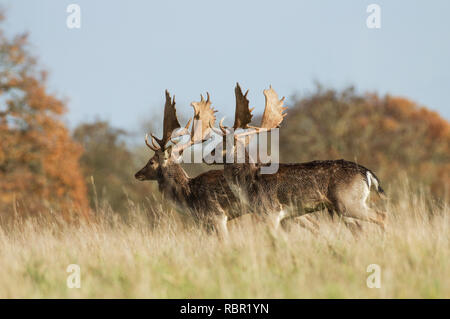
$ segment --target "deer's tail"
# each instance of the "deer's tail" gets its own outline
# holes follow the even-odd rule
[[[377,193],[380,197],[385,198],[386,196],[384,191],[380,185],[380,181],[379,180],[375,174],[369,170],[367,170],[366,173],[366,179],[369,189],[370,190],[372,186],[374,187]]]

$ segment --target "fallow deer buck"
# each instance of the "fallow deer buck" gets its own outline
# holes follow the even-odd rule
[[[179,163],[184,150],[195,144],[204,142],[208,137],[210,126],[214,126],[216,112],[211,106],[209,94],[206,101],[201,95],[201,101],[192,103],[194,110],[194,118],[191,131],[187,131],[192,120],[187,123],[184,129],[180,129],[180,125],[176,114],[175,99],[171,99],[170,95],[166,90],[166,101],[164,110],[163,131],[163,139],[158,139],[152,133],[150,143],[147,135],[145,139],[146,144],[154,153],[146,165],[134,175],[139,181],[154,180],[158,182],[160,192],[175,204],[178,211],[184,213],[187,209],[193,218],[207,225],[212,225],[224,237],[227,233],[227,220],[241,216],[240,210],[230,209],[237,200],[231,191],[223,175],[223,170],[211,170],[191,179]],[[189,141],[185,143],[177,143],[175,139],[187,133],[190,135]],[[174,142],[168,146],[169,141]]]
[[[261,174],[260,169],[264,164],[260,163],[258,159],[252,160],[246,151],[246,164],[230,163],[224,165],[224,175],[232,190],[237,185],[245,196],[251,200],[256,210],[267,214],[276,229],[283,218],[299,216],[326,208],[332,217],[335,213],[344,218],[345,225],[361,227],[358,220],[377,224],[384,229],[385,213],[370,208],[366,202],[372,187],[381,196],[384,192],[375,174],[365,167],[356,163],[344,160],[318,160],[306,163],[280,164],[278,171],[274,174]],[[230,150],[226,149],[223,154],[225,163],[227,152],[231,152],[234,157],[239,143],[245,147],[249,142],[247,137],[264,131],[268,131],[280,125],[285,115],[283,104],[284,98],[280,100],[277,94],[272,88],[264,91],[266,103],[260,127],[249,126],[252,117],[247,94],[243,94],[238,83],[235,90],[236,98],[236,110],[233,130],[223,125],[223,118],[219,125],[220,129],[214,128],[215,132],[223,136],[225,145],[225,138],[232,133],[234,141]],[[243,133],[234,133],[238,129],[252,129]],[[287,210],[287,206],[296,208]],[[247,138],[242,142],[242,136]]]

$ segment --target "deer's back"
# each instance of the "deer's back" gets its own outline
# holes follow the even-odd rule
[[[331,160],[319,161],[319,160],[305,163],[287,164],[280,164],[277,174],[260,175],[260,180],[256,182],[265,190],[267,194],[275,195],[281,203],[289,204],[296,201],[311,202],[311,203],[322,202],[324,198],[331,197],[334,190],[340,185],[344,185],[352,182],[355,177],[366,179],[367,168],[353,162],[342,160]]]

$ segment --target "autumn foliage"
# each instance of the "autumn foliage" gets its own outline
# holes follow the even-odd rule
[[[27,35],[20,35],[10,39],[0,30],[0,207],[1,211],[16,210],[21,206],[26,206],[29,211],[36,212],[44,209],[73,210],[80,211],[87,206],[86,191],[84,181],[81,175],[78,161],[83,149],[71,139],[69,132],[61,120],[61,116],[66,111],[64,102],[49,93],[46,87],[46,73],[37,70],[35,59],[28,52]]]

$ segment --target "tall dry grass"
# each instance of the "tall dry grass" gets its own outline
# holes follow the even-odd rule
[[[128,217],[119,217],[100,205],[95,221],[69,223],[55,215],[37,216],[3,221],[0,230],[0,297],[13,298],[59,297],[66,298],[142,297],[147,298],[357,298],[437,298],[450,298],[449,208],[447,204],[430,202],[424,194],[414,193],[404,188],[398,200],[386,204],[389,217],[386,232],[382,232],[375,226],[365,225],[362,233],[355,238],[339,220],[332,221],[323,213],[317,214],[321,230],[316,236],[292,222],[286,225],[284,234],[275,238],[264,224],[256,224],[246,217],[232,223],[229,240],[225,242],[195,225],[181,223],[177,215],[168,213],[166,208],[155,206],[150,211],[130,204]],[[78,264],[81,268],[81,288],[69,289],[66,284],[67,274],[66,269],[69,264]],[[368,264],[378,264],[381,268],[381,288],[368,288],[366,284]]]

